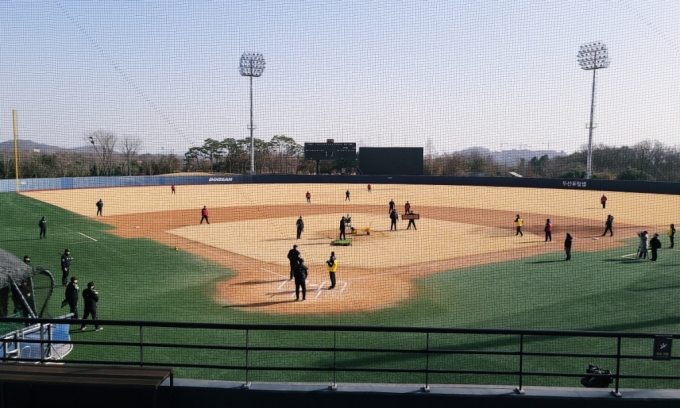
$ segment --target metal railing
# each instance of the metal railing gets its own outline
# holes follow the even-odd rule
[[[253,372],[307,372],[328,374],[331,390],[338,387],[338,375],[342,373],[367,373],[413,375],[421,376],[423,391],[428,392],[434,375],[441,379],[445,376],[463,375],[470,379],[485,376],[500,376],[514,378],[509,384],[516,385],[517,393],[523,393],[526,377],[584,377],[583,364],[573,371],[530,370],[526,368],[528,358],[537,358],[544,363],[553,359],[583,361],[587,360],[615,362],[615,369],[611,370],[615,395],[620,395],[620,383],[621,379],[679,380],[678,369],[656,369],[656,374],[636,372],[636,361],[652,359],[652,347],[659,334],[643,333],[548,330],[470,329],[403,327],[318,326],[304,325],[259,325],[98,320],[98,323],[111,331],[114,327],[135,328],[135,337],[128,329],[120,341],[98,341],[82,340],[58,341],[46,336],[33,340],[22,339],[22,343],[39,343],[41,349],[48,349],[54,343],[96,347],[117,347],[137,349],[136,358],[83,360],[69,358],[66,362],[76,364],[105,364],[145,366],[163,366],[207,370],[236,370],[242,374],[239,379],[249,389]],[[237,353],[231,364],[221,364],[199,359],[189,362],[184,358],[170,358],[183,353],[172,353],[159,360],[157,352],[151,359],[144,353],[164,349],[182,350],[187,353],[201,351],[216,353]],[[593,340],[605,343],[597,345],[614,350],[606,353],[543,350],[539,346],[529,351],[526,345],[549,344],[560,348],[566,340],[578,348],[587,343],[591,345]],[[495,369],[471,369],[451,368],[454,362],[461,359],[487,358],[494,361],[509,357],[511,362],[491,363]],[[199,329],[234,334],[237,340],[229,344],[199,344]],[[191,343],[165,342],[145,339],[145,334],[152,332],[154,338],[163,336],[162,329],[190,331]],[[0,322],[20,322],[39,326],[42,334],[44,325],[93,323],[80,320],[0,318]],[[295,364],[301,359],[291,358],[282,365],[272,365],[270,361],[283,353],[303,353],[307,360],[315,360],[319,366]],[[374,357],[369,365],[362,359],[352,359],[359,354],[396,356],[403,365],[399,367],[381,362],[381,357]],[[650,353],[645,355],[624,353],[624,342],[649,345]],[[397,344],[403,339],[410,339],[408,347],[377,346],[363,345],[373,337]],[[305,339],[305,343],[318,346],[276,345],[287,342],[279,340],[286,333]],[[461,339],[467,340],[471,336],[484,336],[491,339],[482,343],[460,344]],[[6,353],[1,361],[37,361]],[[6,336],[2,339],[4,351],[17,337]],[[253,353],[268,353],[265,358],[253,360]],[[676,361],[680,358],[669,355],[663,359]],[[665,334],[669,342],[679,335]],[[44,363],[50,360],[41,354],[40,362]]]

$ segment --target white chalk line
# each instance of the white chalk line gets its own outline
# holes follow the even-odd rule
[[[76,232],[79,234],[95,242],[99,242],[97,240],[91,237],[80,232]]]
[[[347,287],[348,283],[349,282],[345,281],[343,286],[341,290],[338,292],[342,293],[345,289]]]
[[[264,268],[260,268],[260,269],[270,273],[276,275],[280,277],[286,278],[286,276]]]
[[[325,284],[327,281],[324,280],[319,286],[319,287],[317,291],[317,295],[316,293],[315,299],[319,297],[322,292],[322,289]]]
[[[278,286],[277,290],[281,290],[281,288],[289,281],[285,280]]]

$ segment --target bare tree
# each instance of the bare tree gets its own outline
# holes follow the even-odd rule
[[[99,175],[113,175],[113,156],[115,152],[115,146],[117,142],[117,136],[112,133],[104,131],[95,131],[85,136],[85,140],[92,145],[100,162],[99,171]]]
[[[120,153],[124,156],[125,162],[124,161],[123,171],[126,171],[128,176],[132,175],[131,173],[132,163],[142,146],[144,142],[140,139],[126,136],[121,140],[121,145],[119,149]]]

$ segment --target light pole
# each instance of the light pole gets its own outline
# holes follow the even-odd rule
[[[265,61],[261,53],[244,52],[240,58],[239,71],[242,76],[248,76],[250,79],[250,123],[249,130],[250,128],[251,149],[250,172],[251,176],[255,174],[254,163],[254,138],[253,131],[254,133],[253,116],[253,98],[252,81],[253,77],[260,77],[262,74],[265,67]]]
[[[593,121],[594,115],[594,101],[595,95],[596,73],[597,69],[607,68],[610,62],[606,45],[599,41],[582,45],[577,55],[577,59],[582,69],[587,70],[593,70],[593,75],[591,101],[590,120],[588,127],[589,129],[589,134],[587,160],[586,179],[591,179],[592,173],[592,142],[594,125]]]

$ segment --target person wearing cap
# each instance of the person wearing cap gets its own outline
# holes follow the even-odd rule
[[[297,221],[296,220],[297,238],[295,239],[300,239],[301,237],[301,235],[304,229],[304,222],[302,218],[302,216],[301,215]]]
[[[676,230],[674,224],[670,224],[670,227],[668,231],[668,235],[670,240],[670,244],[669,249],[673,249],[674,247],[674,239],[676,232]]]
[[[308,274],[308,268],[303,264],[304,260],[300,257],[294,269],[295,287],[296,300],[297,302],[299,299],[300,288],[302,291],[302,301],[306,300],[306,281]]]
[[[520,235],[522,238],[523,236],[522,228],[523,222],[523,221],[519,214],[517,214],[516,217],[515,221],[514,219],[514,224],[516,228],[516,232],[515,236]]]
[[[98,293],[95,289],[95,285],[94,282],[89,282],[87,285],[87,289],[84,290],[82,295],[84,299],[84,311],[83,320],[85,320],[91,315],[93,320],[95,320],[95,326],[95,330],[98,331],[103,329],[96,322],[98,320],[97,307],[97,303],[99,299]],[[86,330],[86,325],[84,323],[79,330]]]
[[[39,240],[40,239],[46,238],[46,221],[44,216],[43,215],[40,221],[39,222],[40,236]]]
[[[30,257],[29,255],[25,255],[23,258],[23,262],[28,265],[30,266]]]
[[[62,281],[62,286],[66,286],[68,282],[67,280],[70,272],[70,266],[73,259],[70,255],[70,253],[69,249],[65,249],[64,253],[61,256]]]
[[[566,233],[566,238],[564,244],[565,251],[566,255],[566,257],[565,261],[570,261],[571,259],[571,255],[572,243],[573,239],[570,233]]]
[[[651,255],[651,261],[657,261],[657,250],[662,246],[660,241],[658,238],[659,234],[655,233],[650,241]]]
[[[14,306],[14,313],[18,313],[21,312],[23,317],[28,317],[31,312],[35,310],[35,305],[34,300],[32,295],[33,293],[32,289],[27,279],[22,279],[20,283],[17,285],[18,293],[14,290],[12,290]]]
[[[96,202],[97,211],[96,215],[98,216],[102,216],[103,204],[104,206],[102,199],[98,199],[100,200]]]
[[[338,266],[338,264],[334,251],[332,251],[329,260],[326,261],[328,271],[331,282],[331,286],[327,289],[334,289],[336,285],[336,274]]]
[[[293,245],[293,248],[288,252],[287,257],[289,261],[290,265],[290,280],[294,280],[294,269],[297,264],[300,257],[300,253],[297,249],[297,245]]]
[[[605,229],[602,235],[603,236],[605,236],[608,231],[610,232],[610,236],[613,236],[612,226],[614,217],[612,215],[608,215],[605,224]]]
[[[648,231],[644,231],[637,234],[640,239],[640,243],[638,249],[638,256],[637,258],[638,260],[647,258],[648,248]]]
[[[78,279],[77,277],[71,277],[70,281],[66,288],[65,293],[65,299],[62,303],[62,307],[68,304],[70,311],[73,315],[73,319],[78,319],[78,315],[77,306],[79,294]]]

